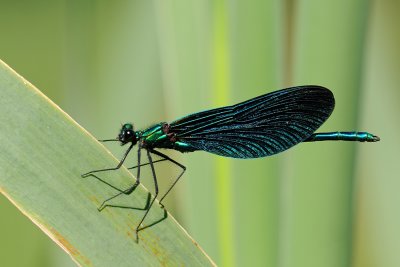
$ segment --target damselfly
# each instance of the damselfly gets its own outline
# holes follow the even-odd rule
[[[181,172],[166,192],[160,199],[159,204],[163,207],[162,202],[185,172],[186,167],[155,149],[172,149],[182,152],[192,152],[200,150],[226,157],[246,159],[270,156],[284,151],[301,142],[309,142],[335,140],[369,142],[380,141],[379,137],[366,132],[337,132],[313,133],[328,119],[334,108],[334,97],[331,91],[323,87],[310,85],[289,88],[262,95],[235,105],[208,110],[186,116],[170,123],[162,122],[154,125],[144,130],[135,131],[133,124],[129,123],[123,125],[118,136],[114,139],[102,140],[98,141],[119,141],[121,145],[130,144],[120,162],[116,167],[91,171],[82,175],[84,177],[99,172],[119,169],[134,146],[138,143],[137,160],[137,166],[131,168],[137,168],[136,182],[129,188],[105,200],[99,209],[103,209],[108,201],[122,194],[131,194],[140,183],[140,166],[150,165],[155,187],[155,194],[136,229],[136,235],[138,239],[138,232],[146,227],[142,224],[159,193],[154,164],[163,161],[169,161],[181,168]],[[141,152],[144,148],[149,162],[141,165]],[[153,161],[152,154],[160,157],[161,159]]]

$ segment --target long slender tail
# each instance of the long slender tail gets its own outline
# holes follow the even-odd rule
[[[315,133],[305,140],[303,142],[325,141],[331,140],[336,141],[349,141],[370,142],[375,142],[380,141],[379,137],[374,135],[367,132],[328,132],[324,133]]]

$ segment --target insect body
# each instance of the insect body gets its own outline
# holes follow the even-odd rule
[[[314,133],[328,119],[334,108],[334,98],[332,92],[324,87],[311,85],[288,88],[262,95],[235,105],[208,110],[186,116],[170,123],[162,122],[141,131],[134,131],[133,125],[129,123],[123,125],[117,138],[99,141],[119,141],[121,145],[130,144],[119,164],[114,168],[95,170],[82,175],[84,177],[100,171],[116,170],[121,167],[132,148],[138,143],[138,165],[129,169],[137,168],[136,182],[126,190],[104,201],[100,208],[104,208],[108,201],[122,194],[131,194],[140,182],[140,166],[150,165],[155,185],[155,195],[136,229],[136,234],[143,229],[142,224],[158,194],[158,185],[153,163],[167,160],[180,167],[182,171],[168,190],[160,199],[160,205],[187,168],[156,149],[172,149],[182,152],[191,152],[200,150],[227,157],[247,159],[270,156],[284,151],[301,142],[309,142],[333,140],[369,142],[380,141],[379,137],[366,132],[340,132]],[[149,163],[141,164],[141,149],[146,150]],[[153,161],[151,154],[158,155],[161,159]]]
[[[192,152],[198,149],[189,145],[183,142],[178,141],[176,134],[170,131],[170,125],[165,122],[155,125],[143,131],[136,132],[141,142],[142,147],[148,149],[160,148],[169,149],[173,149],[177,150],[181,152]],[[125,124],[122,129],[133,127],[132,124]]]

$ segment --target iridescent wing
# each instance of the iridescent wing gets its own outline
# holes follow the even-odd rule
[[[227,157],[240,158],[253,158],[269,156],[283,151],[303,141],[313,134],[327,119],[334,109],[334,98],[332,92],[324,87],[316,86],[298,86],[273,92],[230,106],[213,109],[189,115],[170,123],[170,131],[176,134],[177,140],[184,142],[197,149]]]

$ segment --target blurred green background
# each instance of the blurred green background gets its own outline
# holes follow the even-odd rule
[[[167,208],[220,266],[263,266],[296,267],[324,266],[389,267],[400,266],[400,213],[397,207],[400,200],[400,165],[396,153],[400,149],[399,130],[400,92],[397,88],[400,83],[400,16],[400,0],[369,1],[353,0],[321,1],[315,0],[255,1],[223,0],[205,1],[169,0],[102,1],[52,0],[22,1],[0,0],[0,58],[35,85],[75,119],[98,138],[113,138],[123,122],[134,122],[139,129],[160,121],[171,121],[186,114],[223,105],[231,104],[284,87],[307,84],[318,84],[329,88],[335,93],[336,107],[332,117],[322,126],[321,131],[352,130],[369,131],[380,136],[383,141],[373,144],[337,143],[333,142],[301,144],[286,152],[273,157],[253,160],[228,159],[201,152],[184,155],[173,152],[168,154],[187,166],[188,170],[165,204]],[[0,266],[74,266],[73,261],[1,195],[0,200]],[[161,162],[157,169],[164,191],[180,169]],[[118,158],[124,151],[118,146],[108,146]],[[151,180],[144,178],[146,186],[152,189]],[[150,177],[146,170],[143,177]]]

